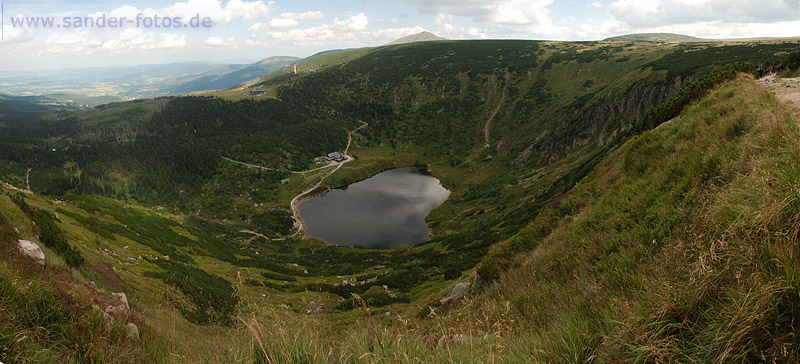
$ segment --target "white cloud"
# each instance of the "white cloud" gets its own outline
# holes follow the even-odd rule
[[[549,20],[549,12],[547,7],[552,4],[553,0],[399,0],[417,8],[421,12],[427,14],[438,14],[445,13],[460,17],[470,18],[473,22],[497,22],[515,24],[540,23]]]
[[[270,29],[270,27],[269,23],[265,23],[257,22],[248,27],[247,30],[255,32]]]
[[[366,30],[369,23],[368,17],[362,12],[342,20],[338,18],[333,19],[331,23],[299,29],[272,29],[267,33],[270,39],[282,42],[289,42],[295,46],[301,47],[335,45],[330,47],[347,47],[370,46],[387,43],[401,37],[422,32],[425,28],[418,26],[370,30]],[[262,30],[266,26],[260,25],[253,30]]]
[[[444,14],[440,13],[435,17],[434,22],[437,26],[438,26],[444,23],[452,23],[453,21],[453,16],[451,15]]]
[[[418,25],[413,27],[392,28],[369,31],[367,35],[377,41],[383,41],[387,42],[410,35],[421,33],[426,29]]]
[[[286,13],[282,13],[279,17],[285,19],[292,19],[300,21],[316,21],[320,20],[324,18],[324,13],[317,11],[308,11],[299,14],[291,12]]]
[[[324,14],[318,11],[309,11],[302,13],[287,12],[281,14],[277,17],[270,19],[267,23],[257,22],[246,28],[250,31],[258,31],[272,29],[284,29],[298,26],[300,21],[316,21],[324,18]]]
[[[272,31],[268,33],[271,38],[282,41],[288,41],[297,46],[319,46],[335,40],[339,41],[354,40],[356,39],[354,34],[350,32],[337,32],[327,24],[322,26],[317,26],[301,29],[294,29],[283,31]]]
[[[253,1],[229,0],[224,9],[226,23],[230,22],[233,19],[240,17],[246,20],[255,20],[258,16],[267,15],[274,5],[273,1],[266,4],[262,1]]]
[[[651,27],[702,22],[714,22],[722,24],[765,23],[771,23],[783,21],[792,21],[798,19],[798,2],[780,1],[767,2],[760,0],[696,0],[692,1],[682,0],[620,0],[610,4],[607,8],[614,18],[633,28],[640,27]]]
[[[273,18],[268,23],[270,27],[275,28],[290,28],[298,25],[300,23],[295,19]]]
[[[358,14],[351,16],[344,20],[340,21],[338,17],[334,18],[332,26],[335,28],[354,30],[365,30],[368,24],[368,19],[366,15],[362,12]]]
[[[33,39],[37,32],[37,29],[27,28],[19,28],[11,26],[10,21],[5,21],[2,28],[3,34],[3,40],[0,45],[6,45],[18,43],[24,43],[29,41]]]
[[[171,33],[164,33],[160,35],[161,39],[159,43],[149,45],[150,47],[157,48],[172,48],[183,47],[187,45],[187,35],[182,35]]]
[[[256,32],[270,29],[269,23],[252,23],[254,24],[246,28],[250,31],[252,32]]]
[[[245,1],[241,0],[230,0],[223,6],[220,0],[188,0],[184,2],[177,2],[169,6],[161,8],[149,8],[141,9],[128,5],[124,5],[107,12],[108,16],[123,17],[130,19],[136,18],[138,14],[149,17],[157,16],[162,17],[180,17],[184,24],[197,15],[201,18],[208,17],[215,23],[227,24],[236,19],[240,18],[249,21],[255,20],[260,16],[267,16],[274,6],[273,0],[266,3],[262,0]],[[102,16],[102,11],[88,15],[94,17]]]
[[[454,17],[449,14],[439,14],[435,17],[434,21],[436,25],[436,31],[437,35],[450,39],[465,39],[486,38],[490,37],[486,28],[471,27],[467,28],[455,26],[454,23]]]
[[[146,50],[176,48],[184,48],[191,44],[188,40],[186,35],[171,33],[166,33],[158,34],[153,32],[143,33],[141,29],[128,29],[120,33],[120,37],[106,41],[98,45],[103,49],[111,51],[136,50]]]
[[[217,36],[213,36],[206,39],[205,42],[206,45],[215,46],[222,45],[224,42],[223,38]]]
[[[45,41],[46,44],[70,44],[87,43],[88,39],[87,38],[76,33],[63,33],[65,34],[54,33],[47,37]]]
[[[538,0],[534,1],[526,0],[506,0],[499,3],[494,13],[490,18],[493,22],[512,24],[551,24],[549,9],[547,7],[553,3],[553,0]]]

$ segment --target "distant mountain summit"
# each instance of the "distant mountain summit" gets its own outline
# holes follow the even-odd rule
[[[444,38],[439,37],[432,33],[426,31],[422,31],[424,32],[403,37],[389,43],[387,44],[390,45],[401,44],[417,42],[427,41],[444,40],[448,40]]]
[[[640,41],[663,42],[705,42],[709,40],[700,38],[680,34],[668,33],[637,33],[635,34],[630,34],[612,37],[603,39],[607,41]]]
[[[297,62],[301,60],[301,58],[294,57],[288,56],[272,56],[267,58],[253,64],[251,66],[255,65],[266,66],[272,65],[280,63],[287,63],[292,64]]]

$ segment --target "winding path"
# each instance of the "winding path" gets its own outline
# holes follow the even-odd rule
[[[284,239],[288,239],[297,235],[303,231],[304,225],[299,214],[298,203],[302,197],[315,190],[331,175],[337,171],[346,163],[350,162],[353,159],[349,157],[341,162],[336,163],[336,168],[335,168],[326,174],[313,186],[305,190],[296,196],[291,200],[290,205],[293,215],[295,221],[294,226],[296,230],[295,233]],[[352,131],[348,131],[348,141],[344,152],[346,156],[352,141],[352,137],[355,132],[368,125],[368,123],[361,121],[362,125]],[[282,239],[272,239],[275,240],[284,240]]]
[[[235,160],[221,155],[221,158],[232,163],[243,165],[247,167],[252,168],[263,170],[266,170],[282,172],[294,174],[303,174],[323,169],[335,165],[335,163],[330,163],[324,166],[312,169],[303,171],[291,171],[262,166],[252,164],[241,161]]]
[[[271,241],[282,241],[293,237],[302,232],[304,225],[299,215],[298,203],[304,196],[318,188],[331,175],[340,169],[345,163],[350,162],[353,158],[348,158],[341,162],[330,161],[327,165],[309,170],[301,171],[289,171],[256,165],[236,160],[221,155],[221,158],[232,163],[243,165],[249,168],[254,168],[262,170],[268,170],[286,172],[294,174],[303,174],[316,171],[333,166],[337,166],[325,175],[313,186],[303,191],[292,199],[290,203],[294,221],[294,226],[296,230],[292,235],[282,238],[271,238],[252,230],[244,229],[239,229],[240,232],[254,235],[254,237],[262,237]],[[353,134],[364,127],[368,126],[368,123],[361,121],[362,125],[352,131],[348,131],[348,142],[343,154],[347,155],[351,144]],[[198,214],[195,214],[196,217],[209,221],[227,225],[225,222],[202,217]]]
[[[26,187],[27,191],[31,191],[30,188],[29,180],[29,176],[31,169],[32,168],[28,168],[26,172]]]

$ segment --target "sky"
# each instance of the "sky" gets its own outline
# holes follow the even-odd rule
[[[3,16],[0,71],[193,62],[239,63],[252,62],[272,56],[306,57],[327,50],[381,45],[407,35],[428,31],[447,39],[506,39],[597,40],[616,35],[647,32],[668,32],[708,38],[792,37],[800,35],[800,0],[622,0],[612,1],[590,0],[347,0],[325,1],[295,0],[186,0],[182,1],[92,0],[1,0]],[[25,18],[32,19],[54,17],[52,27],[18,26]],[[88,27],[83,24],[87,17],[107,19],[105,27]],[[113,28],[107,20],[113,17],[120,22]]]

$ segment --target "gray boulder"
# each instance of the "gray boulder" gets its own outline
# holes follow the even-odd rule
[[[140,337],[138,327],[133,323],[127,323],[126,326],[127,337],[133,340],[139,340]]]
[[[455,285],[451,292],[450,296],[447,297],[440,300],[440,304],[446,305],[454,303],[470,292],[471,288],[471,284],[466,282],[462,282]]]
[[[110,295],[113,303],[106,308],[104,312],[120,315],[126,315],[130,313],[130,309],[127,298],[125,293],[111,293]]]
[[[24,240],[18,240],[18,247],[21,252],[31,258],[37,263],[42,266],[46,265],[45,264],[45,255],[37,244],[30,241]]]

